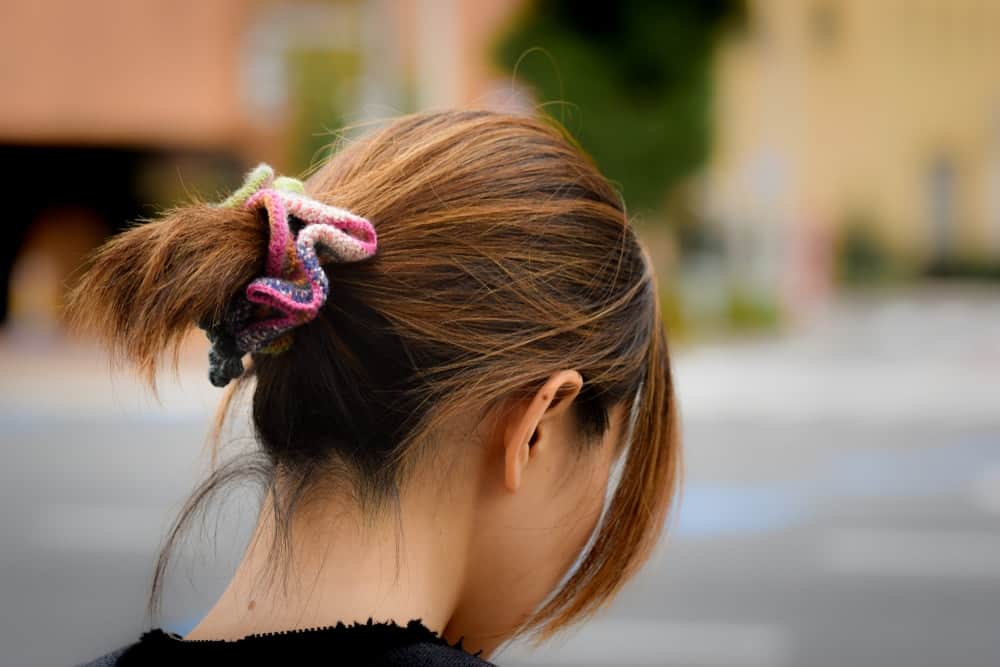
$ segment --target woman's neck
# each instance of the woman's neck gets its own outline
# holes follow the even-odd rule
[[[229,585],[208,614],[184,638],[234,640],[255,633],[329,626],[341,622],[394,620],[402,625],[417,617],[430,629],[442,634],[457,605],[463,585],[468,524],[450,512],[443,517],[440,506],[434,507],[431,495],[421,498],[410,497],[401,507],[402,516],[392,515],[371,525],[364,523],[351,500],[337,493],[295,520],[292,536],[292,551],[287,566],[287,589],[283,586],[281,568],[273,579],[265,579],[273,528],[269,496],[245,555]]]

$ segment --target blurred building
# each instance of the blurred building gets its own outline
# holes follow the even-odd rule
[[[725,44],[717,59],[716,149],[709,175],[708,200],[713,217],[722,222],[742,275],[762,286],[777,284],[786,291],[820,289],[831,263],[830,248],[852,228],[864,227],[892,253],[919,267],[954,261],[1000,262],[1000,51],[1000,3],[983,0],[751,0],[749,30]]]
[[[485,46],[499,25],[522,3],[518,0],[467,3],[456,0],[324,0],[302,1],[228,0],[89,0],[11,0],[0,4],[0,86],[7,93],[0,109],[0,154],[9,191],[16,193],[5,222],[8,240],[0,254],[0,323],[10,314],[23,321],[54,325],[64,284],[86,250],[132,221],[195,196],[213,198],[233,184],[248,165],[263,159],[288,172],[301,173],[333,142],[339,127],[390,117],[417,109],[464,105],[517,106],[524,102],[508,78],[489,70]]]
[[[242,30],[249,19],[249,3],[241,0],[145,2],[34,0],[2,3],[0,15],[0,85],[7,93],[0,109],[0,153],[8,186],[15,193],[5,224],[8,237],[0,267],[0,321],[10,309],[20,320],[42,325],[53,323],[64,283],[85,251],[132,220],[155,213],[154,205],[175,204],[191,193],[208,194],[253,151],[272,157],[280,127],[254,126],[243,111],[240,83]]]

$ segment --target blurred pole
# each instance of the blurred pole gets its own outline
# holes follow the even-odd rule
[[[369,0],[362,3],[362,35],[361,39],[362,63],[359,110],[362,120],[398,115],[403,112],[401,72],[403,68],[399,37],[401,30],[398,13],[390,0]]]
[[[458,30],[459,22],[457,0],[417,0],[416,62],[417,96],[418,107],[423,110],[454,106],[461,103],[461,56]]]
[[[989,149],[989,157],[987,181],[987,199],[988,235],[990,243],[990,254],[992,259],[1000,260],[1000,99],[994,105],[991,139]]]

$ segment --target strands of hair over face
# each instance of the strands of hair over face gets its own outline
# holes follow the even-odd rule
[[[291,519],[334,482],[346,489],[372,519],[397,507],[400,488],[448,418],[474,408],[484,419],[508,399],[528,397],[558,368],[576,368],[585,382],[574,404],[584,448],[598,442],[609,425],[609,408],[621,401],[635,408],[620,479],[589,548],[578,567],[519,630],[541,639],[591,614],[609,600],[648,557],[659,536],[678,484],[680,450],[671,372],[652,263],[630,224],[620,196],[561,128],[545,119],[483,111],[446,111],[407,115],[343,147],[305,181],[309,196],[368,218],[377,230],[380,245],[375,256],[353,264],[328,264],[330,296],[316,319],[296,330],[293,348],[281,355],[253,355],[247,371],[225,394],[214,438],[240,390],[250,390],[257,454],[219,466],[193,494],[173,525],[157,565],[149,610],[156,608],[169,555],[188,525],[222,488],[248,474],[264,481],[274,526],[274,566],[287,561]],[[196,321],[214,316],[260,272],[267,247],[267,223],[251,213],[193,202],[123,232],[98,251],[68,298],[68,312],[75,326],[94,328],[109,344],[115,360],[134,363],[153,387],[159,357],[177,346]]]

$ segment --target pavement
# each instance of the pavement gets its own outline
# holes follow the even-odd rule
[[[784,334],[676,348],[673,355],[683,420],[686,466],[684,490],[654,558],[604,613],[538,649],[516,642],[491,658],[500,665],[939,666],[1000,666],[1000,289],[937,287],[840,297],[807,322]],[[15,331],[0,334],[0,441],[5,455],[0,470],[0,663],[14,665],[72,665],[134,640],[144,627],[143,609],[159,541],[207,462],[202,443],[220,392],[205,381],[204,344],[195,338],[185,347],[178,377],[163,376],[159,404],[128,375],[109,373],[107,359],[87,344]],[[246,527],[237,497],[191,536],[195,547],[183,551],[170,581],[162,625],[185,633],[223,590]],[[217,550],[200,553],[196,545],[217,536]]]

